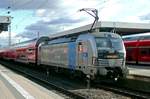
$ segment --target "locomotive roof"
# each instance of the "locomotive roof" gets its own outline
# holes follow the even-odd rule
[[[150,23],[136,23],[120,22],[113,22],[102,21],[98,22],[95,28],[98,28],[100,32],[110,32],[114,30],[115,30],[115,32],[119,34],[124,35],[139,33],[146,32],[150,32]],[[77,35],[83,33],[87,33],[90,28],[92,24],[88,24],[90,25],[87,25],[73,29],[58,33],[50,35],[48,36],[51,38],[55,38],[65,36],[73,35]]]

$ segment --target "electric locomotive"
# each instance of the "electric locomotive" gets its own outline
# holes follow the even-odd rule
[[[128,72],[128,70],[125,64],[126,53],[125,48],[123,42],[121,38],[118,34],[114,33],[106,32],[96,32],[94,33],[84,33],[77,36],[76,38],[72,37],[62,37],[54,39],[50,39],[47,43],[40,44],[38,48],[38,64],[41,64],[49,66],[59,70],[60,69],[66,69],[75,73],[81,73],[85,75],[90,75],[91,79],[95,79],[101,76],[104,76],[110,78],[117,79],[120,77],[125,77]]]

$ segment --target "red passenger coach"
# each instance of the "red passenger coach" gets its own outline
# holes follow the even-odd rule
[[[15,58],[14,57],[14,51],[10,48],[7,48],[0,50],[0,57],[3,58],[7,59],[7,60]]]
[[[0,54],[1,58],[8,59],[8,60],[12,60],[26,63],[31,63],[29,62],[34,63],[35,63],[35,48],[37,39],[32,39],[34,40],[31,40],[15,44],[14,43],[11,47],[2,49],[0,52]]]
[[[26,41],[19,43],[14,44],[7,48],[1,49],[0,52],[0,58],[7,59],[7,60],[11,60],[25,63],[35,63],[33,64],[37,63],[38,52],[37,50],[39,45],[42,44],[43,41],[43,43],[50,38],[46,37],[42,37],[38,39],[36,37],[35,39]]]
[[[17,55],[16,60],[17,61],[27,63],[31,63],[29,62],[33,63],[32,62],[34,63],[35,59],[35,47],[37,39],[33,39],[33,40],[26,41],[15,45],[14,48],[16,52],[16,57]]]
[[[126,56],[127,54],[126,61],[127,63],[131,63],[142,64],[150,64],[150,33],[140,33],[142,34],[137,34],[133,35],[123,36],[124,43],[126,48]]]

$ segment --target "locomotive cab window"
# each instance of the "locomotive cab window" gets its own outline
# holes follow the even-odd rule
[[[123,48],[121,39],[117,38],[111,38],[113,37],[109,38],[101,37],[96,37],[96,44],[99,51],[99,49],[108,48],[114,48],[116,50],[122,50]]]
[[[108,39],[106,38],[100,37],[96,37],[96,44],[98,49],[101,48],[109,48],[111,46]]]
[[[112,47],[116,50],[123,50],[123,47],[121,39],[117,38],[111,38],[110,41],[111,39]]]

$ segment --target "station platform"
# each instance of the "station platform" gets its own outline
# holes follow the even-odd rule
[[[13,94],[6,85],[3,81],[1,77],[0,78],[0,99],[16,99],[14,95]]]
[[[150,66],[146,66],[140,65],[136,66],[138,65],[127,65],[129,69],[129,74],[132,75],[139,75],[143,76],[150,77]]]
[[[129,70],[129,74],[127,78],[129,79],[133,79],[143,81],[150,82],[150,66],[138,65],[127,65],[127,66]]]
[[[58,94],[57,91],[55,94],[55,91],[51,90],[48,89],[22,76],[17,74],[14,72],[6,68],[1,65],[0,66],[0,99],[64,99],[64,97],[63,96]]]

